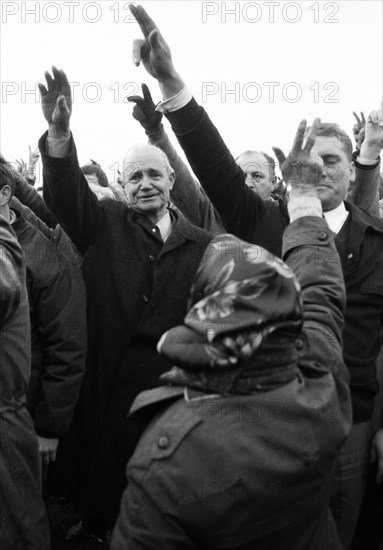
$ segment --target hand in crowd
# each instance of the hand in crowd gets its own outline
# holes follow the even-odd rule
[[[353,131],[354,137],[356,144],[357,149],[359,150],[364,139],[365,127],[365,123],[366,123],[364,114],[362,111],[360,114],[360,118],[355,111],[353,114],[356,120],[356,122],[353,126]]]
[[[39,452],[42,459],[43,464],[47,465],[51,462],[56,461],[56,455],[59,439],[57,438],[45,438],[40,436],[36,436],[38,437],[38,442]]]
[[[53,79],[47,70],[44,74],[46,79],[47,87],[40,83],[38,84],[41,95],[41,101],[43,113],[48,123],[50,137],[57,138],[62,138],[70,136],[69,123],[72,110],[72,104],[71,89],[66,74],[54,66],[52,67]]]
[[[291,151],[283,163],[282,170],[283,177],[288,187],[291,199],[301,196],[310,196],[317,197],[316,189],[322,178],[323,162],[321,158],[312,152],[312,149],[316,139],[317,129],[320,123],[320,119],[316,117],[307,135],[304,147],[303,146],[307,125],[306,120],[302,120],[298,128]]]
[[[38,147],[33,151],[32,152],[30,145],[29,147],[29,155],[28,166],[28,170],[34,170],[35,166],[38,161],[40,156]]]
[[[365,136],[360,148],[360,156],[367,159],[376,160],[379,156],[383,148],[383,99],[379,108],[380,109],[371,111],[367,118],[365,125]]]
[[[27,165],[23,159],[21,158],[20,160],[16,159],[16,163],[17,165],[16,169],[19,174],[23,177],[25,178],[26,177],[27,169]]]
[[[139,66],[141,61],[149,74],[158,81],[163,94],[163,98],[166,99],[178,93],[185,85],[175,70],[173,64],[170,49],[153,20],[149,16],[143,7],[130,4],[129,8],[141,28],[144,38],[133,40],[133,47],[132,58],[135,65]]]
[[[372,441],[371,448],[371,453],[370,458],[372,462],[378,461],[378,465],[377,472],[376,481],[378,484],[382,482],[383,478],[383,427],[376,432],[376,433]]]
[[[128,101],[135,103],[133,110],[132,115],[141,125],[145,130],[148,135],[155,132],[160,128],[163,114],[155,110],[156,106],[152,99],[151,94],[146,84],[142,84],[143,98],[137,95],[128,97]]]
[[[278,162],[280,171],[282,171],[282,169],[283,165],[286,160],[286,156],[282,150],[278,147],[275,146],[271,148],[273,149],[273,150]]]

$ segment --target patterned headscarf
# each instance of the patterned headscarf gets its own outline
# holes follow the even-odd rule
[[[214,238],[207,248],[202,259],[193,284],[189,304],[190,309],[184,320],[184,325],[176,327],[164,334],[158,345],[158,351],[177,366],[161,377],[161,381],[221,393],[235,392],[240,393],[271,388],[275,382],[284,383],[296,376],[297,355],[295,341],[301,330],[303,310],[299,284],[290,268],[282,261],[261,247],[249,244],[229,234],[223,234]]]

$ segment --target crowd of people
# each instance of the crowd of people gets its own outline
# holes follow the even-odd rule
[[[129,7],[144,36],[133,43],[133,61],[158,81],[163,100],[156,106],[146,85],[142,86],[142,96],[132,96],[133,116],[147,134],[148,144],[129,146],[118,181],[109,182],[101,166],[93,160],[80,168],[70,123],[72,112],[71,90],[66,73],[54,67],[40,87],[42,109],[48,128],[26,163],[18,160],[17,169],[0,156],[1,365],[0,370],[0,546],[2,550],[50,550],[55,542],[45,504],[46,494],[75,503],[80,519],[65,534],[68,548],[82,540],[119,550],[225,549],[248,550],[378,550],[383,536],[383,431],[380,383],[383,311],[383,190],[380,162],[383,140],[382,105],[367,116],[355,114],[354,143],[339,125],[315,119],[310,127],[302,119],[288,156],[276,146],[274,153],[248,149],[235,159],[202,106],[197,104],[173,64],[170,50],[155,23],[140,5]],[[181,160],[163,127],[165,115],[192,169]],[[42,194],[36,186],[35,167],[40,155],[43,167]]]

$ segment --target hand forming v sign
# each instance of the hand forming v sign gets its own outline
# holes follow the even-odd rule
[[[285,161],[283,165],[282,171],[284,179],[288,186],[290,193],[290,198],[301,196],[317,196],[316,189],[322,178],[322,174],[323,162],[320,157],[311,151],[315,142],[320,119],[316,118],[313,123],[307,136],[305,145],[302,149],[307,125],[306,120],[302,120],[298,128],[294,141],[292,149]]]

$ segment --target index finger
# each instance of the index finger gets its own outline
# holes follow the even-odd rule
[[[353,114],[358,124],[359,127],[361,123],[361,120],[357,114],[355,113],[357,112],[353,112]]]
[[[142,83],[142,90],[145,102],[153,103],[152,97],[150,91],[148,87],[145,83]]]
[[[307,125],[307,122],[304,118],[300,123],[297,130],[294,140],[292,148],[291,153],[294,157],[298,156],[301,151],[302,147],[303,140]]]
[[[145,9],[141,5],[136,6],[132,4],[129,4],[129,9],[139,25],[144,36],[147,38],[152,31],[159,28],[157,26],[147,13]]]
[[[319,125],[321,121],[320,118],[315,118],[309,132],[307,136],[306,143],[304,148],[304,152],[309,153],[311,150],[315,142]]]

